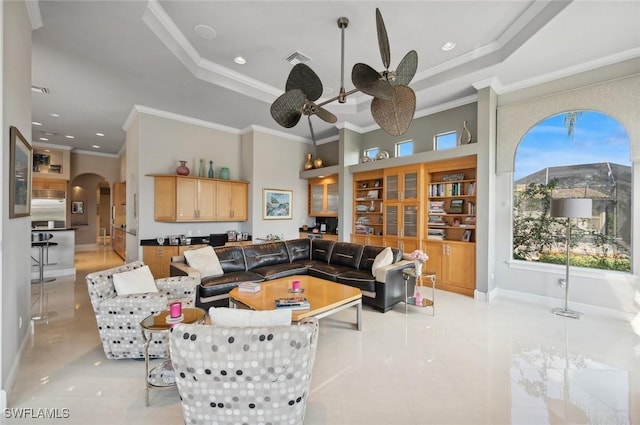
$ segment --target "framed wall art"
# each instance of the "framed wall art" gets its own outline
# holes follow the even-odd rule
[[[292,219],[292,190],[267,189],[263,189],[263,220]]]
[[[84,202],[82,201],[72,201],[71,206],[71,213],[74,214],[84,214]]]
[[[16,127],[10,126],[10,155],[9,198],[9,218],[16,218],[29,216],[31,207],[31,184],[32,162],[32,147]]]

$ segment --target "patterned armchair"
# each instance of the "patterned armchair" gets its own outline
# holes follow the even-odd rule
[[[284,326],[250,327],[233,327],[179,324],[175,326],[170,337],[170,350],[185,423],[190,425],[251,423],[256,424],[302,424],[310,391],[311,376],[315,358],[318,334],[318,320],[313,318],[303,323]]]
[[[185,307],[192,307],[195,303],[196,280],[192,277],[183,276],[160,279],[155,280],[159,292],[155,293],[134,294],[118,296],[115,289],[112,278],[114,274],[132,270],[144,266],[143,261],[137,261],[113,268],[88,274],[86,278],[89,294],[94,311],[100,336],[106,356],[110,359],[137,358],[144,358],[144,341],[139,323],[148,316],[167,309],[169,301],[180,300]],[[168,334],[155,332],[149,346],[149,358],[163,358],[168,357]]]

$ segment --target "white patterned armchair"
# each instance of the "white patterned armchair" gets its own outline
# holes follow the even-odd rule
[[[219,424],[302,424],[309,395],[312,371],[316,353],[318,333],[318,320],[313,318],[304,323],[284,326],[244,327],[228,327],[212,325],[180,324],[175,326],[170,337],[170,352],[183,410],[184,422],[190,425]]]
[[[110,359],[137,358],[144,358],[144,343],[140,323],[143,319],[152,314],[156,314],[167,309],[169,301],[179,300],[183,302],[184,307],[192,307],[195,303],[196,280],[188,276],[181,276],[154,280],[159,292],[117,296],[113,281],[114,274],[133,270],[145,266],[141,260],[106,270],[92,273],[86,276],[88,291],[95,314],[99,332],[105,354]],[[149,358],[163,358],[168,357],[168,334],[155,332],[149,346]]]

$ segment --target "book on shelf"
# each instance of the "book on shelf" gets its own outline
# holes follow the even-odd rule
[[[446,233],[444,229],[433,229],[429,228],[428,230],[427,239],[444,240],[446,235]]]
[[[238,286],[238,290],[241,292],[248,292],[252,293],[259,292],[261,289],[261,284],[256,282],[241,282]]]
[[[302,297],[287,297],[283,298],[277,298],[275,301],[275,307],[279,309],[284,309],[299,310],[308,309],[310,308],[310,304],[306,298]]]
[[[471,215],[475,216],[476,213],[476,207],[474,203],[472,202],[467,202],[467,212],[465,212],[469,215]],[[474,216],[474,219],[475,221],[475,217]]]
[[[452,199],[450,203],[449,209],[449,213],[456,214],[461,214],[463,211],[463,205],[464,201],[461,199]]]
[[[444,208],[444,201],[430,201],[429,206],[429,213],[432,214],[443,214],[445,213]]]

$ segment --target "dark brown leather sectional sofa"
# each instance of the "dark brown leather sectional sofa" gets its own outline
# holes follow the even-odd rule
[[[402,277],[402,268],[411,267],[411,262],[402,259],[402,251],[392,247],[393,257],[393,264],[376,270],[376,276],[372,275],[371,267],[376,257],[385,247],[309,238],[240,246],[226,246],[214,248],[224,273],[223,275],[200,279],[199,272],[185,263],[183,257],[174,257],[171,266],[171,276],[187,275],[196,276],[200,283],[195,304],[207,310],[210,306],[228,305],[228,292],[242,282],[260,282],[295,275],[308,275],[359,288],[363,294],[363,302],[382,312],[387,311],[404,298],[404,283]]]

